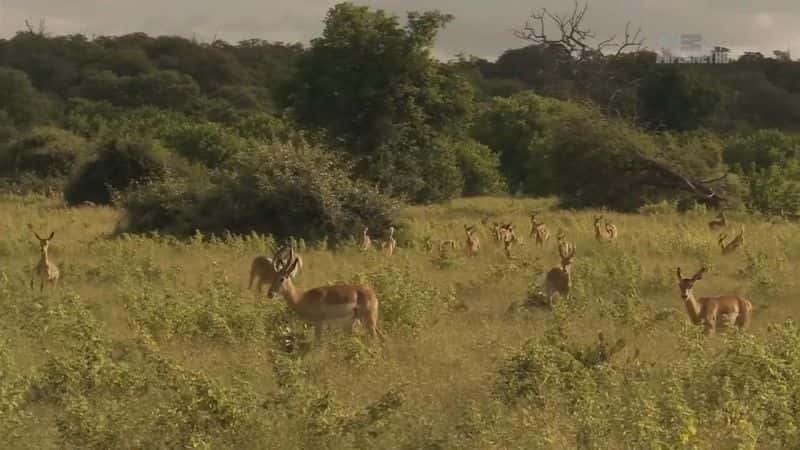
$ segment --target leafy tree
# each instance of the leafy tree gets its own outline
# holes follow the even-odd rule
[[[800,157],[800,136],[786,133],[773,129],[762,129],[750,133],[734,136],[725,141],[724,158],[726,163],[748,174],[759,170],[763,170],[775,165],[783,165]]]
[[[4,112],[15,127],[27,127],[48,117],[49,113],[47,100],[36,90],[25,73],[14,69],[0,67],[0,112]]]
[[[445,146],[437,145],[437,135],[450,133],[468,122],[472,106],[473,93],[468,83],[431,57],[430,50],[437,32],[453,17],[436,11],[422,13],[410,12],[406,27],[401,27],[397,19],[380,10],[376,11],[349,3],[339,3],[328,12],[322,37],[312,40],[310,49],[298,59],[296,75],[285,87],[281,96],[283,103],[290,107],[298,121],[308,127],[326,129],[334,145],[356,156],[358,174],[379,182],[387,190],[407,195],[410,199],[420,201],[445,199],[457,194],[462,189],[460,176],[446,172],[437,188],[418,181],[443,168],[449,167],[455,156]]]
[[[656,65],[642,84],[639,93],[642,105],[642,120],[652,128],[664,128],[681,131],[695,129],[705,124],[715,110],[721,99],[721,94],[710,82],[698,74],[677,68],[675,64]]]

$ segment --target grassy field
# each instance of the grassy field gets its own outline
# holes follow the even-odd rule
[[[360,328],[353,338],[335,330],[324,333],[322,345],[313,346],[313,334],[277,299],[270,300],[247,289],[250,260],[258,254],[271,255],[275,242],[266,237],[197,237],[187,242],[161,236],[108,238],[120,218],[119,211],[103,207],[66,209],[40,197],[0,196],[0,432],[9,448],[281,448],[600,448],[800,448],[800,331],[791,321],[800,310],[796,301],[800,232],[798,225],[767,223],[731,214],[733,227],[746,226],[744,248],[724,257],[707,225],[713,213],[633,215],[606,214],[621,230],[614,243],[595,242],[590,211],[554,211],[551,200],[464,199],[448,205],[410,208],[404,211],[397,235],[400,247],[394,257],[358,250],[354,244],[334,251],[297,243],[306,265],[295,281],[301,289],[339,281],[359,281],[374,287],[381,301],[379,322],[387,336],[386,344],[370,341]],[[704,338],[701,327],[690,325],[676,285],[675,266],[693,274],[703,263],[710,271],[695,287],[697,296],[727,293],[748,296],[755,306],[750,333],[730,332]],[[576,247],[573,299],[547,308],[526,303],[541,284],[545,272],[559,263],[554,237],[560,228]],[[50,255],[63,272],[59,288],[42,292],[27,285],[39,251],[28,224],[41,234],[55,232]],[[513,222],[523,240],[508,261],[481,220]],[[536,248],[528,237],[528,213],[537,209],[554,236],[544,249]],[[476,258],[465,257],[463,225],[476,223],[483,246]],[[425,251],[425,240],[456,239],[462,247],[446,254]]]

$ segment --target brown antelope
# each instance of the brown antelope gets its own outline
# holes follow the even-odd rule
[[[256,292],[262,292],[262,286],[266,284],[269,285],[273,282],[277,275],[274,269],[275,262],[274,258],[280,258],[284,257],[284,261],[294,256],[293,249],[284,246],[278,249],[272,259],[264,256],[258,256],[253,259],[251,266],[248,289],[252,289],[253,281],[257,279]],[[302,257],[296,256],[298,263],[290,275],[295,278],[303,266]],[[288,249],[289,255],[284,256]]]
[[[395,227],[391,226],[389,228],[389,236],[387,240],[383,242],[382,247],[387,256],[392,256],[396,248],[396,241],[394,238]]]
[[[541,247],[548,241],[550,237],[550,233],[547,227],[543,222],[539,222],[536,218],[536,214],[535,213],[530,216],[531,224],[531,228],[530,237],[535,239],[536,244]]]
[[[743,245],[743,238],[744,226],[741,226],[739,234],[735,237],[729,242],[725,243],[726,238],[727,240],[727,234],[721,233],[718,240],[718,244],[721,248],[722,254],[727,254],[731,253]]]
[[[360,249],[363,251],[370,249],[372,245],[371,240],[371,239],[368,234],[368,227],[364,227],[359,245]]]
[[[618,234],[618,231],[615,225],[607,221],[605,222],[604,227],[600,226],[604,216],[600,215],[601,216],[594,216],[594,220],[595,236],[598,241],[607,241],[609,242],[616,238]]]
[[[480,246],[480,242],[479,238],[475,233],[475,226],[470,226],[464,225],[465,232],[466,236],[466,248],[468,256],[475,256],[478,251]]]
[[[356,320],[360,320],[362,324],[369,330],[370,334],[384,340],[384,335],[377,325],[379,300],[371,288],[362,286],[341,284],[314,288],[306,291],[298,291],[292,283],[292,275],[299,261],[290,252],[290,257],[282,261],[278,254],[273,258],[274,264],[273,269],[276,275],[268,291],[268,298],[274,298],[275,294],[281,295],[285,300],[288,306],[292,310],[303,320],[311,323],[314,327],[316,341],[320,340],[323,326],[338,323],[346,323],[351,333]]]
[[[49,259],[48,251],[51,239],[55,236],[53,231],[48,238],[42,238],[29,226],[29,227],[39,241],[41,257],[36,265],[33,269],[30,284],[30,288],[33,289],[34,283],[34,279],[38,277],[40,281],[40,290],[41,292],[44,288],[45,281],[53,287],[56,287],[60,276],[59,268]]]
[[[563,235],[560,235],[558,249],[561,260],[559,267],[553,267],[547,274],[545,280],[545,294],[549,302],[552,302],[553,296],[557,293],[563,297],[569,298],[570,291],[572,283],[571,274],[571,266],[575,253],[575,246],[565,240]]]
[[[710,230],[714,230],[719,228],[723,228],[727,227],[728,223],[724,211],[720,211],[716,218],[708,222],[708,226]]]
[[[503,229],[499,223],[497,222],[492,222],[491,226],[490,227],[490,231],[491,231],[495,241],[499,243],[503,242]]]
[[[511,247],[515,244],[520,242],[514,231],[514,225],[510,223],[501,226],[500,230],[501,230],[502,241],[504,246],[504,251],[507,258],[510,259],[512,258],[511,253]]]
[[[752,303],[747,299],[738,296],[726,295],[711,297],[703,297],[696,299],[693,293],[694,284],[701,279],[707,268],[703,267],[694,275],[690,278],[683,278],[680,267],[677,267],[677,274],[679,289],[690,319],[695,324],[704,324],[704,331],[706,335],[713,333],[716,329],[718,315],[726,320],[733,323],[743,331],[749,327],[752,317]]]

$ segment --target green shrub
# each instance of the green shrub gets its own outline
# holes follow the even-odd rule
[[[501,174],[499,156],[488,147],[471,139],[453,142],[456,149],[458,163],[464,178],[463,196],[473,196],[503,193],[507,191],[506,181]]]
[[[187,123],[167,132],[164,143],[173,148],[181,155],[189,160],[203,164],[209,167],[216,167],[236,153],[245,150],[245,142],[220,125],[208,122],[210,123]]]
[[[36,127],[18,139],[2,152],[0,156],[0,170],[7,176],[28,173],[41,177],[56,178],[67,177],[77,168],[87,153],[87,143],[82,138],[62,129],[51,127]]]
[[[400,205],[363,182],[353,180],[347,166],[331,154],[314,147],[279,145],[263,145],[249,152],[234,155],[213,179],[195,180],[173,177],[147,184],[126,196],[127,222],[124,229],[135,233],[157,230],[187,236],[198,230],[219,235],[229,232],[247,234],[253,231],[285,238],[292,236],[312,241],[328,240],[332,242],[350,239],[354,231],[366,225],[373,229],[384,229],[392,223]]]
[[[169,154],[156,142],[149,139],[141,139],[112,137],[100,143],[96,157],[84,165],[79,172],[69,183],[65,192],[65,198],[68,203],[73,204],[89,201],[99,204],[111,204],[114,191],[123,191],[131,186],[136,182],[151,179],[158,179],[165,175],[169,162]]]

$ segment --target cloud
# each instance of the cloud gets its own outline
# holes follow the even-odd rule
[[[47,29],[53,34],[81,33],[89,35],[118,34],[142,31],[152,35],[175,34],[206,40],[216,37],[233,42],[247,38],[259,38],[276,41],[305,43],[322,32],[324,14],[337,2],[326,0],[136,0],[0,0],[0,35],[7,38],[24,27],[25,18],[37,25],[39,18],[46,17]],[[666,37],[698,32],[706,46],[722,45],[732,48],[752,49],[771,53],[772,49],[789,47],[800,53],[800,6],[797,0],[602,0],[590,0],[590,9],[585,21],[599,37],[622,33],[627,20],[642,28],[648,46],[655,49]],[[401,17],[409,10],[439,9],[455,15],[455,19],[440,36],[434,54],[446,59],[460,52],[493,59],[508,48],[519,47],[527,43],[514,37],[511,30],[523,26],[531,11],[544,6],[557,13],[571,8],[571,4],[562,0],[497,0],[493,2],[482,0],[355,0],[359,4],[384,9]]]

